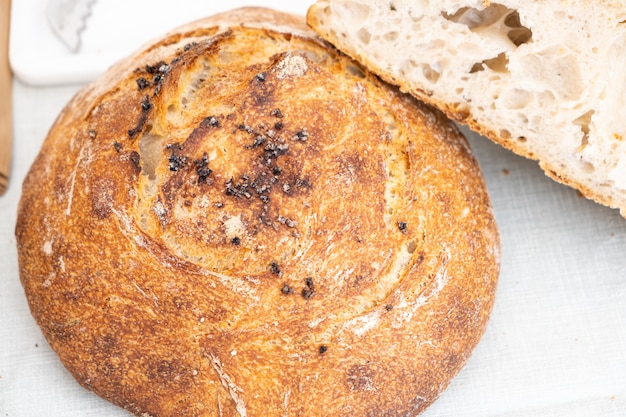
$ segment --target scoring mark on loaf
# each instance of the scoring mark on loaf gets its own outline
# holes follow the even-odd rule
[[[92,161],[91,146],[88,141],[87,144],[80,149],[79,155],[74,166],[71,170],[68,178],[66,187],[67,191],[65,196],[67,203],[64,213],[67,217],[71,215],[77,177],[77,174],[81,166],[86,166]]]
[[[364,334],[373,329],[379,324],[380,318],[380,311],[376,310],[361,316],[359,316],[348,321],[343,326],[347,328],[352,328],[352,330],[357,336],[362,337]]]
[[[421,262],[421,258],[410,252],[410,245],[404,245],[393,261],[388,273],[379,278],[380,286],[378,293],[374,298],[365,303],[355,306],[350,313],[352,318],[344,317],[345,321],[340,330],[339,334],[344,331],[349,330],[360,338],[378,326],[381,318],[379,306],[383,305],[385,311],[389,312],[395,309],[386,302],[392,295],[399,292],[399,287],[413,266],[417,265]],[[406,303],[400,303],[398,307],[402,310],[407,307]],[[411,318],[412,316],[404,316],[408,322]]]
[[[399,295],[400,303],[399,301],[394,310],[396,312],[394,321],[392,323],[392,328],[399,328],[403,327],[405,323],[409,322],[420,308],[428,304],[430,300],[436,298],[444,289],[452,277],[448,274],[447,265],[452,258],[451,252],[449,248],[444,246],[439,255],[430,261],[436,269],[431,281],[427,287],[418,295],[414,298],[410,299],[403,294]]]
[[[218,376],[223,386],[228,392],[235,405],[237,411],[240,417],[247,417],[246,404],[242,397],[243,391],[240,387],[236,385],[230,376],[225,372],[221,363],[217,357],[211,353],[207,355],[210,359],[211,364]]]

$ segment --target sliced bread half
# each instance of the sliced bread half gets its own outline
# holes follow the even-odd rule
[[[584,195],[610,207],[619,208],[622,215],[626,217],[626,6],[623,1],[611,0],[584,1],[558,0],[531,1],[525,0],[503,0],[496,3],[485,0],[321,0],[311,7],[307,17],[309,25],[327,40],[383,78],[444,111],[448,116],[521,155],[538,160],[545,172],[556,180],[577,188]]]

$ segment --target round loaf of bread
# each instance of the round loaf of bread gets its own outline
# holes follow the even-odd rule
[[[483,177],[465,139],[442,114],[389,86],[309,32],[302,18],[250,7],[205,19],[180,28],[121,62],[76,95],[59,116],[25,180],[16,229],[21,278],[32,313],[53,350],[80,385],[139,416],[414,416],[426,408],[458,373],[482,335],[491,309],[499,268],[499,239]]]

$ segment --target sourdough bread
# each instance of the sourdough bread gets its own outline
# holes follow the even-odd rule
[[[109,72],[77,94],[58,117],[24,182],[16,229],[20,275],[33,316],[62,362],[82,386],[139,416],[333,416],[416,415],[429,405],[456,375],[481,337],[491,309],[499,267],[499,238],[481,172],[464,138],[445,116],[386,84],[309,32],[303,19],[265,9],[239,9],[182,27],[114,66]]]
[[[320,35],[385,79],[442,110],[449,116],[517,153],[537,160],[546,173],[556,180],[576,188],[586,196],[626,214],[626,77],[626,7],[622,1],[576,1],[556,0],[540,1],[506,0],[495,2],[484,0],[407,1],[321,0],[309,9],[308,22]]]

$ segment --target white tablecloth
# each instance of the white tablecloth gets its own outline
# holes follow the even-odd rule
[[[577,192],[546,178],[535,163],[517,156],[476,135],[468,134],[487,181],[502,239],[502,266],[496,302],[487,331],[467,365],[435,404],[424,413],[423,417],[626,417],[626,221],[617,212],[584,199]],[[56,115],[80,86],[32,87],[16,81],[14,85],[14,162],[12,180],[7,194],[0,198],[0,417],[61,416],[127,416],[126,412],[111,405],[80,387],[62,366],[47,344],[29,312],[18,277],[14,230],[21,183]]]

